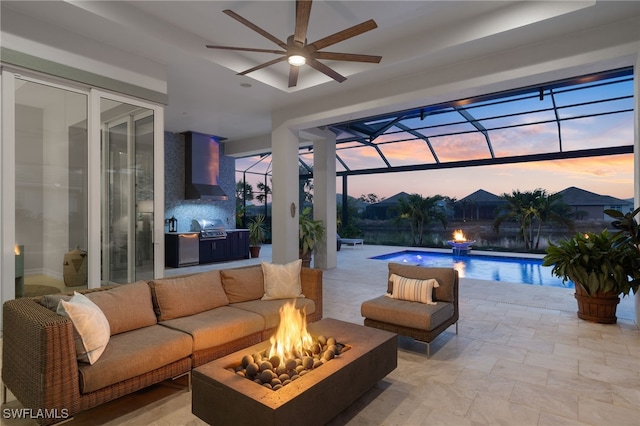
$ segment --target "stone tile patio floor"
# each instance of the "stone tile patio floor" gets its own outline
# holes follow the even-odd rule
[[[573,290],[462,278],[460,285],[460,319],[458,336],[453,326],[431,343],[431,359],[426,358],[424,344],[401,337],[399,341],[398,368],[332,421],[335,425],[640,425],[640,332],[634,323],[633,298],[625,298],[619,308],[617,325],[599,325],[577,319]],[[362,301],[383,294],[386,284],[386,262],[367,258],[403,249],[398,247],[365,245],[357,250],[341,250],[338,254],[338,267],[324,272],[324,316],[361,324],[360,305]],[[81,414],[68,424],[147,425],[200,425],[204,423],[190,412],[191,396],[180,383],[164,383]],[[229,263],[168,270],[166,275],[175,275],[200,270],[229,267]],[[237,266],[271,260],[271,246],[264,245],[259,258],[232,263]],[[2,424],[12,425],[35,424],[31,421],[2,419]],[[18,402],[9,400],[8,408],[19,407]]]

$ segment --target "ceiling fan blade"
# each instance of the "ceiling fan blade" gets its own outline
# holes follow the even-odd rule
[[[283,57],[277,58],[275,59],[265,63],[261,64],[242,72],[236,74],[239,75],[245,75],[247,74],[258,70],[269,66],[286,60],[286,56],[281,56]]]
[[[223,11],[224,13],[238,21],[256,32],[260,34],[274,43],[285,49],[287,48],[287,44],[283,42],[276,37],[261,28],[239,15],[232,11],[228,9]]]
[[[207,48],[225,50],[247,51],[250,52],[268,53],[279,54],[286,54],[286,51],[279,50],[263,49],[250,48],[238,47],[224,46],[206,45]]]
[[[346,29],[312,43],[313,47],[317,50],[319,50],[332,45],[374,29],[378,27],[376,23],[373,19],[371,19],[362,23]]]
[[[312,3],[312,0],[296,0],[296,19],[294,37],[294,42],[300,46],[304,46],[306,38]]]
[[[382,57],[378,56],[358,54],[343,53],[333,52],[322,52],[318,51],[314,53],[316,59],[347,61],[359,62],[378,63],[381,61]]]
[[[294,87],[297,85],[298,78],[299,72],[299,68],[298,66],[290,65],[290,69],[288,86],[289,88]]]
[[[330,77],[336,81],[340,83],[348,79],[327,66],[323,64],[315,59],[311,59],[307,61],[307,64],[318,71],[319,71]]]

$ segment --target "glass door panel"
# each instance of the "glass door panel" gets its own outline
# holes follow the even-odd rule
[[[153,134],[153,111],[133,105],[102,98],[101,103],[101,118],[103,127],[102,156],[103,187],[102,192],[102,283],[107,284],[132,282],[136,280],[153,278]]]
[[[88,97],[84,94],[32,81],[16,79],[15,92],[15,177],[16,297],[35,296],[87,287],[88,210],[87,191],[87,131]]]

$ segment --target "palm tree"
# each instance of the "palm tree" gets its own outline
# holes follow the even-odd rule
[[[507,201],[506,207],[498,211],[494,223],[494,228],[498,231],[502,223],[509,219],[516,221],[519,224],[521,233],[525,244],[525,250],[538,249],[543,224],[550,221],[556,222],[571,228],[573,225],[571,218],[571,212],[569,206],[562,202],[562,197],[560,193],[548,194],[546,190],[539,188],[533,191],[522,192],[515,190],[510,194],[503,193],[501,197]],[[537,228],[534,246],[534,227]]]
[[[260,192],[256,197],[257,200],[261,203],[262,203],[266,204],[268,195],[272,192],[270,187],[266,184],[262,182],[257,183],[257,187]]]
[[[509,219],[518,223],[525,245],[525,250],[530,250],[532,243],[532,232],[530,228],[533,219],[537,216],[536,201],[536,195],[532,192],[521,192],[518,190],[513,190],[511,194],[504,193],[500,196],[507,202],[506,206],[502,208],[498,211],[493,225],[495,230],[498,231],[503,222]]]
[[[251,184],[241,181],[237,181],[235,190],[236,196],[236,200],[238,200],[242,203],[244,201],[249,201],[253,200],[253,189]]]
[[[445,229],[447,222],[445,212],[438,203],[445,198],[439,195],[431,197],[423,197],[418,194],[412,194],[405,198],[400,198],[398,204],[398,208],[400,215],[400,219],[408,219],[410,224],[412,235],[412,246],[423,246],[423,234],[424,230],[428,224],[435,221],[440,221]]]
[[[253,200],[253,190],[252,185],[241,180],[237,181],[235,189],[236,211],[236,227],[244,227],[244,220],[246,204],[249,201]]]
[[[554,222],[573,230],[573,222],[571,209],[562,199],[562,195],[558,193],[548,194],[545,190],[541,190],[537,207],[538,227],[535,247],[536,251],[539,247],[539,243],[541,235],[541,229],[544,223],[549,222]]]

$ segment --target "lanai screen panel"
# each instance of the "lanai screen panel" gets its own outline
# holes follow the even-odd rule
[[[470,133],[429,138],[440,161],[441,162],[450,162],[474,160],[491,158],[491,153],[486,139],[483,134],[477,132],[475,133]]]
[[[410,165],[435,163],[435,160],[426,142],[422,139],[416,139],[403,141],[377,145],[392,166]]]
[[[348,165],[349,169],[354,170],[374,168],[387,167],[381,156],[375,148],[368,145],[356,144],[356,146],[344,148],[341,144],[337,148],[336,152],[344,162]]]

